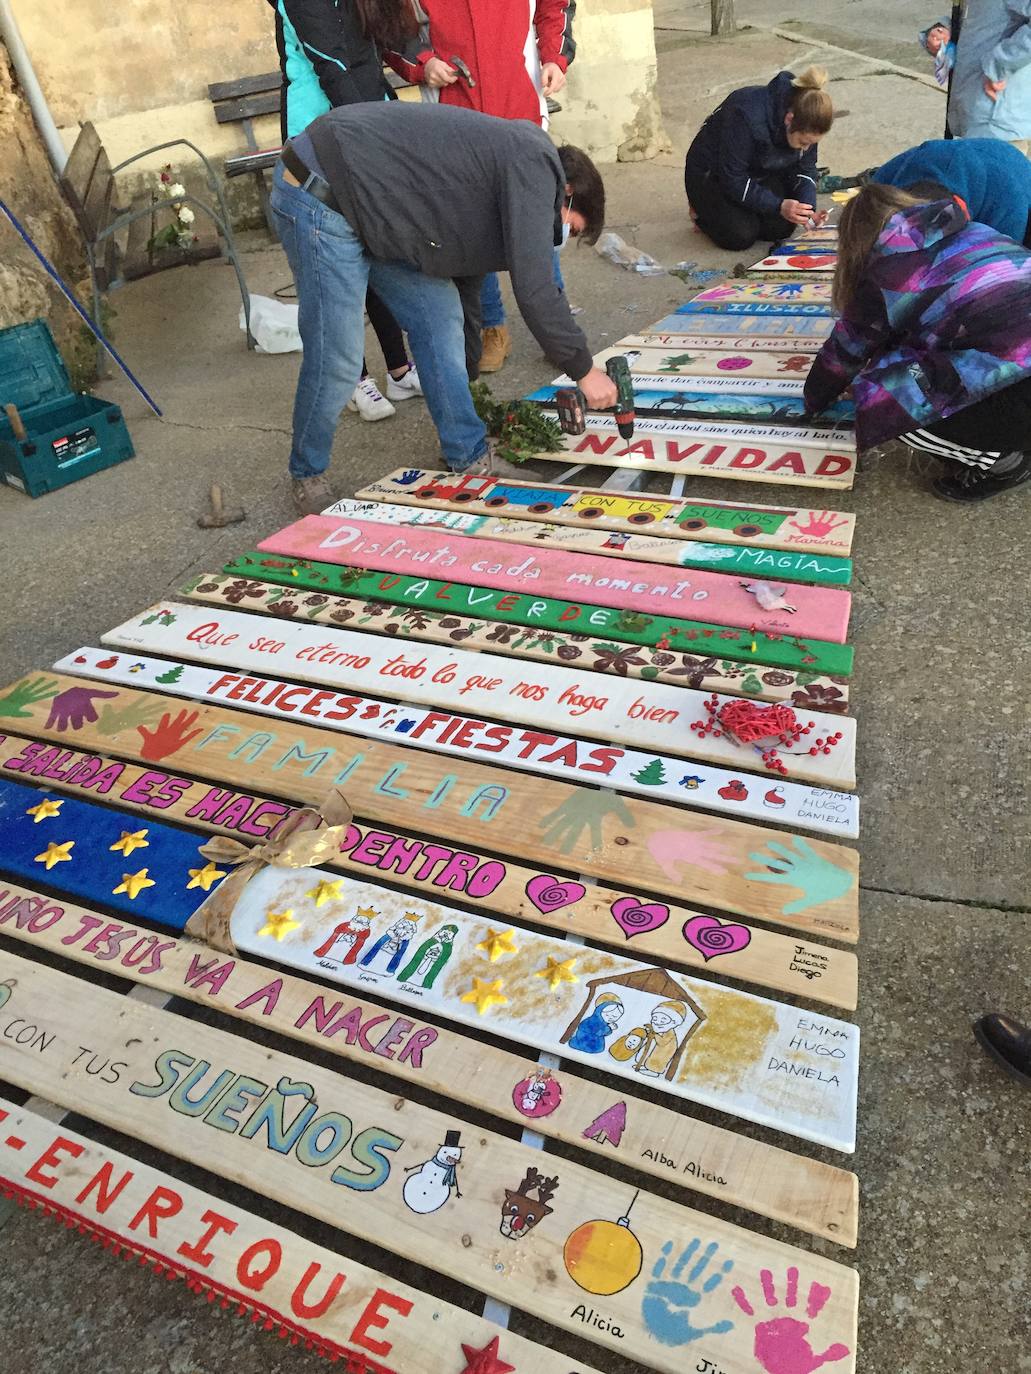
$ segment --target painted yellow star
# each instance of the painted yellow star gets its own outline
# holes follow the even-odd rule
[[[491,962],[495,962],[504,954],[517,952],[513,929],[501,932],[488,927],[488,933],[484,940],[477,944],[476,948],[483,951],[488,955]]]
[[[73,840],[60,844],[50,842],[45,851],[35,856],[35,861],[44,863],[48,871],[54,867],[59,862],[71,860],[70,850],[74,847],[75,841]]]
[[[472,988],[460,998],[463,1003],[475,1003],[479,1015],[483,1015],[494,1004],[503,1005],[507,1004],[509,999],[501,993],[500,989],[503,985],[503,979],[497,979],[489,983],[474,976]]]
[[[308,891],[305,895],[313,899],[317,908],[328,900],[340,898],[343,884],[343,878],[333,880],[320,880],[317,885]]]
[[[149,846],[149,841],[145,838],[148,832],[145,828],[135,832],[122,831],[119,840],[109,847],[112,852],[120,852],[127,857],[131,855],[135,849]]]
[[[46,819],[59,816],[61,807],[64,799],[53,799],[47,798],[27,810],[25,814],[33,817],[35,825]]]
[[[257,931],[259,936],[272,936],[277,942],[281,942],[288,934],[299,927],[301,923],[292,919],[294,914],[291,908],[281,912],[267,911],[266,924]]]
[[[200,887],[204,892],[209,892],[214,883],[226,875],[226,871],[219,870],[213,862],[209,861],[203,868],[189,868],[190,881],[186,884],[187,890]]]
[[[536,971],[535,977],[547,979],[549,988],[553,991],[564,983],[575,984],[579,982],[578,976],[572,972],[572,967],[575,962],[575,956],[563,961],[548,955],[546,968]]]
[[[125,892],[132,901],[145,889],[155,885],[154,880],[149,879],[147,867],[134,874],[122,874],[123,882],[112,890],[114,896]]]

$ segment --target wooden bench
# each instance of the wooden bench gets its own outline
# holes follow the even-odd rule
[[[145,149],[113,167],[93,123],[84,123],[60,179],[61,188],[82,232],[90,272],[93,318],[101,328],[101,301],[106,294],[125,284],[169,267],[224,255],[234,268],[243,302],[249,348],[255,345],[249,329],[250,304],[249,295],[234,243],[227,209],[215,170],[201,151],[186,139],[176,139]],[[156,194],[141,193],[127,206],[119,204],[117,173],[154,153],[173,146],[189,148],[203,165],[215,205],[187,193],[179,202],[197,209],[209,220],[210,230],[188,249],[154,246],[154,236],[171,215],[171,205]],[[98,351],[98,366],[103,376],[106,355],[101,347]]]

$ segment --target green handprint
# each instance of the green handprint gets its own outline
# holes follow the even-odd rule
[[[584,789],[575,793],[559,806],[541,819],[541,838],[547,844],[554,844],[563,855],[571,854],[585,829],[590,831],[590,849],[598,849],[603,845],[602,824],[608,816],[615,816],[622,825],[632,829],[636,822],[619,795]]]
[[[163,707],[161,702],[144,696],[141,696],[119,708],[105,706],[102,710],[96,728],[98,735],[113,736],[142,725],[150,725],[161,715]]]
[[[817,854],[806,840],[796,835],[792,839],[794,850],[779,842],[769,841],[768,847],[776,857],[771,857],[763,853],[753,853],[748,856],[754,862],[768,866],[763,871],[746,873],[745,879],[795,887],[802,889],[803,897],[782,906],[783,915],[798,914],[818,905],[838,899],[851,890],[856,880],[855,875]]]
[[[0,698],[0,717],[24,718],[32,715],[31,710],[25,709],[55,696],[59,685],[57,681],[40,676],[34,679],[26,679],[11,687],[6,696]]]

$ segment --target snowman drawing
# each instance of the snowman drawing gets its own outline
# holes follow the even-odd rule
[[[437,1150],[433,1158],[419,1165],[409,1167],[403,1187],[403,1199],[407,1207],[415,1213],[423,1215],[430,1214],[442,1208],[449,1200],[453,1189],[456,1197],[462,1197],[457,1184],[457,1167],[464,1149],[459,1145],[460,1131],[448,1130],[442,1145]]]

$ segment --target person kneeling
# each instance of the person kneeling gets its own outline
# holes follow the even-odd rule
[[[807,374],[804,395],[807,413],[816,415],[852,384],[855,401],[857,444],[861,450],[898,438],[915,448],[944,459],[946,472],[933,483],[934,494],[953,501],[979,501],[1020,485],[1031,477],[1031,252],[983,224],[973,223],[955,198],[928,203],[891,186],[871,182],[847,204],[841,216],[832,301],[840,317]]]

